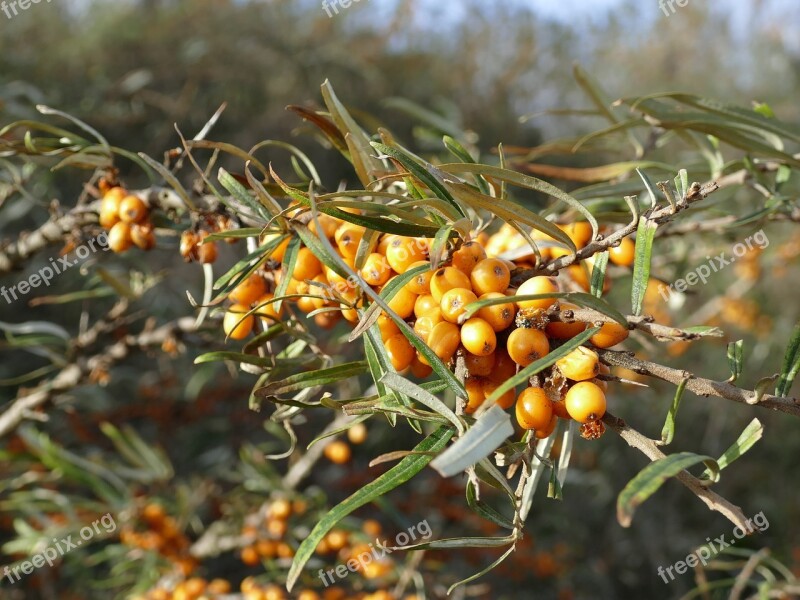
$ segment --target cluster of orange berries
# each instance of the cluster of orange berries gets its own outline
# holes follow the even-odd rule
[[[143,596],[134,597],[134,600],[213,600],[227,596],[231,591],[232,586],[227,580],[218,578],[208,581],[200,577],[193,577],[175,585],[172,589],[160,586],[150,590]]]
[[[380,523],[369,518],[362,525],[361,532],[351,533],[342,529],[333,529],[317,544],[316,553],[321,556],[335,556],[337,561],[341,564],[345,564],[349,561],[354,561],[359,565],[358,569],[364,578],[370,580],[379,579],[386,576],[394,570],[394,562],[387,555],[381,558],[361,561],[359,557],[363,555],[372,555],[373,549],[367,541],[375,541],[381,533],[382,529]]]
[[[533,266],[528,256],[515,263],[497,256],[515,245],[505,226],[491,237],[481,234],[478,239],[451,246],[447,262],[436,269],[425,269],[404,284],[388,302],[389,307],[409,324],[443,362],[450,363],[457,355],[463,357],[469,375],[465,383],[468,396],[465,413],[473,413],[494,390],[520,369],[549,353],[551,340],[564,341],[581,333],[589,324],[582,322],[564,322],[548,319],[548,312],[578,308],[551,298],[514,302],[514,296],[554,294],[560,289],[554,278],[535,276],[516,287],[511,284],[513,270]],[[561,361],[557,369],[559,384],[543,388],[530,387],[517,398],[511,389],[498,399],[498,405],[508,409],[517,401],[517,420],[522,428],[536,430],[537,435],[547,437],[555,427],[557,415],[583,422],[585,431],[591,438],[605,410],[605,382],[597,378],[602,367],[595,352],[581,347]],[[346,279],[322,263],[309,248],[301,247],[286,293],[300,296],[291,301],[302,313],[315,313],[316,322],[328,328],[341,318],[357,324],[363,299],[356,278]],[[243,339],[254,329],[257,318],[265,328],[283,316],[276,308],[270,286],[286,275],[278,269],[267,274],[252,274],[228,295],[232,303],[223,320],[224,332],[233,339]],[[409,269],[429,264],[430,239],[383,234],[357,270],[364,282],[378,291]],[[410,371],[416,378],[427,378],[432,370],[426,358],[415,349],[393,320],[383,313],[377,320],[388,357],[397,372]],[[318,234],[327,236],[346,263],[353,267],[365,232],[364,228],[321,214]],[[628,329],[616,323],[605,323],[590,343],[605,349],[627,338]],[[585,221],[562,227],[579,249],[591,239],[591,227]],[[633,242],[626,238],[612,253],[611,260],[620,266],[633,262]],[[466,306],[481,299],[506,300],[486,306],[467,317]],[[289,242],[287,238],[270,256],[274,264],[282,259]],[[544,245],[543,258],[555,258],[563,249]],[[338,448],[342,461],[349,460],[349,449]]]
[[[216,241],[205,241],[209,234],[226,231],[232,229],[231,219],[225,215],[208,215],[199,223],[182,233],[180,240],[179,252],[186,262],[198,262],[202,264],[214,263],[218,255],[218,247]],[[236,238],[226,237],[225,241],[230,244],[236,243]]]
[[[120,539],[121,543],[148,551],[156,551],[173,563],[184,576],[191,574],[197,567],[197,561],[189,555],[190,541],[180,530],[175,519],[167,514],[162,506],[155,504],[148,504],[142,510],[140,516],[147,528],[144,532],[136,532],[129,526],[123,527],[120,532]]]
[[[150,211],[146,203],[139,197],[128,193],[123,187],[100,187],[103,194],[100,204],[99,217],[99,223],[108,233],[108,246],[115,252],[119,253],[127,251],[134,245],[143,250],[150,250],[155,246],[156,242],[153,226],[149,218]]]
[[[255,566],[264,560],[281,559],[291,559],[295,553],[294,546],[286,541],[290,528],[290,517],[304,514],[308,506],[301,499],[293,502],[283,498],[273,501],[269,504],[265,517],[261,523],[252,523],[244,525],[241,533],[244,538],[251,542],[240,551],[240,557],[243,563],[249,566]]]

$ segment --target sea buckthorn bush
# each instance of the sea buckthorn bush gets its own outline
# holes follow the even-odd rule
[[[686,246],[656,251],[671,239],[704,229],[706,205],[729,185],[746,194],[754,168],[775,201],[764,208],[761,220],[793,221],[795,212],[777,199],[798,161],[779,147],[752,144],[753,159],[706,164],[660,147],[660,163],[620,162],[596,185],[563,189],[538,177],[524,154],[482,153],[468,141],[444,135],[441,151],[420,153],[398,142],[386,128],[367,133],[326,82],[322,87],[323,110],[297,110],[332,154],[338,151],[353,169],[346,184],[324,181],[308,155],[289,143],[271,144],[292,158],[283,168],[228,143],[186,139],[161,162],[86,139],[90,126],[52,138],[54,125],[25,121],[10,124],[0,131],[4,155],[23,162],[39,147],[41,160],[91,154],[94,168],[85,184],[88,196],[67,216],[75,240],[106,234],[113,256],[82,267],[94,278],[85,292],[51,302],[115,298],[108,312],[86,322],[63,356],[81,358],[51,380],[50,372],[70,363],[48,348],[67,332],[55,324],[2,325],[12,345],[46,347],[53,364],[17,378],[28,382],[0,419],[0,435],[11,436],[4,452],[14,502],[31,501],[39,514],[36,528],[14,525],[20,540],[9,548],[21,560],[34,531],[65,535],[67,524],[52,516],[72,486],[88,488],[84,518],[112,506],[120,524],[92,559],[92,568],[108,573],[112,592],[146,600],[218,598],[435,598],[464,586],[473,596],[504,597],[474,582],[496,567],[556,579],[572,562],[569,546],[533,551],[537,509],[570,494],[570,474],[586,443],[613,455],[617,436],[651,463],[616,487],[618,523],[630,527],[635,510],[671,477],[738,527],[745,514],[713,489],[723,470],[758,440],[764,427],[756,418],[718,459],[713,449],[672,450],[681,398],[692,395],[796,415],[800,410],[789,392],[797,367],[798,333],[790,339],[781,371],[749,388],[736,385],[744,369],[742,341],[713,345],[727,323],[756,331],[764,321],[757,307],[732,297],[697,323],[685,323],[679,310],[688,297],[667,284],[665,260]],[[146,419],[166,437],[184,443],[183,429],[199,428],[201,439],[218,436],[215,421],[197,423],[198,411],[237,420],[239,467],[214,473],[217,482],[189,481],[172,491],[166,486],[175,473],[171,458],[120,419]],[[190,390],[215,390],[216,397],[190,411],[178,401],[162,402],[175,386],[168,376],[125,375],[147,402],[139,413],[118,415],[97,397],[62,406],[58,395],[80,385],[108,386],[131,353],[141,352],[197,370]],[[197,284],[185,294],[185,314],[172,322],[138,327],[131,306],[170,281],[170,269],[189,268]],[[795,138],[794,128],[754,109],[727,109],[716,135],[722,149],[731,133]],[[106,457],[115,449],[113,468],[67,451],[36,425],[61,411],[74,421],[74,436]],[[715,108],[683,96],[622,101],[647,117],[630,125],[661,135],[652,115],[687,103],[714,116]],[[704,345],[730,360],[730,378],[711,379],[697,363],[673,367],[691,345]],[[625,398],[652,379],[671,383],[670,406],[650,408],[649,420]],[[0,248],[0,273],[22,264],[51,240],[42,236],[22,236]],[[114,164],[125,156],[160,183],[137,191]],[[757,283],[764,244],[735,263],[737,279]],[[444,515],[423,539],[403,530],[430,506]],[[427,476],[430,491],[393,506],[398,491]],[[134,271],[143,251],[159,255],[166,273]],[[187,449],[192,460],[213,471],[217,462],[198,445]],[[664,424],[660,439],[651,439],[635,427],[653,427],[653,415]],[[234,376],[247,383],[250,393],[214,381]],[[697,122],[687,117],[670,125],[688,136]],[[21,474],[28,471],[47,493],[37,497]],[[98,402],[97,422],[83,422],[81,411]],[[462,552],[469,568],[441,569]],[[781,244],[780,256],[798,256],[792,239]],[[302,486],[312,471],[322,473],[317,485]],[[56,214],[47,226],[60,228],[66,216]],[[747,218],[731,230],[751,234]],[[116,259],[132,271],[108,270]],[[107,336],[107,347],[85,354]]]

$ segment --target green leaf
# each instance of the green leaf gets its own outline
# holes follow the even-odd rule
[[[727,355],[731,376],[728,381],[732,383],[736,381],[741,375],[743,368],[743,340],[737,340],[739,341],[729,343],[727,347]]]
[[[218,181],[233,197],[252,211],[254,216],[258,216],[262,218],[266,224],[271,216],[264,206],[250,194],[248,190],[224,168],[219,168],[218,173]]]
[[[276,397],[280,395],[308,388],[326,385],[368,373],[368,364],[364,361],[356,361],[328,368],[296,374],[279,381],[271,382],[261,388],[255,390],[254,394],[258,397],[264,398],[269,397]]]
[[[504,561],[515,549],[515,545],[511,545],[500,557],[488,566],[477,573],[455,583],[448,588],[447,593],[448,596],[457,588],[473,581],[481,577],[491,571]]]
[[[492,507],[484,502],[478,499],[474,484],[468,480],[466,488],[466,496],[469,507],[477,514],[481,517],[494,523],[504,528],[513,529],[513,523],[508,519]]]
[[[495,404],[486,411],[480,415],[474,425],[431,463],[431,467],[438,471],[444,477],[450,477],[462,472],[469,467],[487,457],[499,447],[506,439],[514,434],[514,429],[509,414]]]
[[[728,448],[720,457],[717,461],[718,469],[721,471],[747,452],[752,446],[762,438],[763,434],[763,425],[756,417],[748,425],[733,445]],[[701,477],[709,479],[715,475],[707,469]]]
[[[442,449],[454,433],[453,428],[441,426],[413,449],[416,454],[405,457],[395,466],[363,487],[338,505],[325,515],[302,542],[297,550],[287,578],[287,589],[291,591],[305,566],[323,537],[342,519],[358,508],[380,497],[408,481],[422,470],[432,459],[434,454]]]
[[[593,237],[597,236],[598,223],[590,211],[580,202],[572,196],[555,186],[543,180],[507,169],[481,164],[453,163],[439,166],[440,170],[451,174],[466,173],[475,174],[500,180],[524,188],[536,191],[561,201],[581,213],[593,228]],[[552,237],[557,237],[551,234]]]
[[[687,378],[681,380],[680,384],[678,386],[671,406],[666,418],[661,434],[661,441],[663,445],[667,445],[671,443],[674,437],[675,423],[676,414],[679,408],[686,385],[689,379]]]
[[[394,372],[387,372],[381,377],[380,382],[387,386],[387,387],[414,399],[423,404],[432,410],[448,419],[455,427],[459,435],[463,436],[466,428],[462,420],[461,421],[451,409],[435,396],[421,387]]]
[[[466,214],[447,189],[447,187],[434,175],[430,171],[429,164],[421,165],[410,155],[406,151],[376,142],[371,142],[372,146],[381,153],[397,161],[410,173],[427,187],[439,198],[446,201],[450,204],[458,211],[461,216],[466,217]]]
[[[775,393],[778,396],[785,396],[790,390],[800,367],[800,322],[794,328],[794,329],[785,353],[783,363]]]
[[[655,208],[657,204],[657,195],[655,189],[655,187],[646,174],[642,170],[636,169],[637,173],[643,181],[647,191],[650,197],[651,203],[651,208]]]
[[[595,259],[592,269],[590,285],[590,294],[598,298],[601,298],[605,282],[606,269],[609,258],[609,251],[605,251],[595,255]]]
[[[661,487],[666,481],[692,466],[702,462],[713,465],[716,469],[716,463],[712,457],[700,455],[688,452],[682,452],[654,461],[648,465],[631,480],[620,493],[617,500],[617,520],[624,527],[630,526],[635,510]]]
[[[653,242],[658,225],[645,217],[641,217],[637,231],[631,298],[633,315],[640,316],[645,293],[649,282]]]

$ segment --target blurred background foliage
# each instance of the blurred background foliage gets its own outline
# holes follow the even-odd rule
[[[174,123],[188,136],[197,132],[224,101],[228,106],[209,137],[247,148],[266,138],[291,141],[309,153],[327,183],[352,177],[346,161],[300,134],[311,129],[284,108],[291,103],[319,107],[319,83],[330,78],[340,97],[370,130],[382,125],[419,150],[430,150],[446,131],[421,127],[422,115],[396,99],[403,98],[436,113],[488,155],[497,143],[523,148],[601,128],[605,121],[595,116],[543,114],[544,110],[592,108],[572,76],[576,61],[616,98],[678,89],[740,105],[766,102],[783,121],[800,121],[800,6],[791,2],[691,2],[667,18],[654,2],[562,2],[557,10],[543,2],[463,1],[456,7],[422,0],[364,1],[329,19],[317,1],[144,0],[39,4],[9,21],[0,15],[0,110],[1,121],[40,118],[33,105],[44,103],[86,120],[117,146],[159,158],[178,143]],[[99,430],[101,421],[132,426],[149,445],[164,449],[164,465],[132,485],[134,497],[163,501],[190,537],[198,537],[207,522],[257,506],[278,478],[261,457],[286,448],[286,439],[246,408],[252,378],[215,366],[190,364],[212,341],[198,336],[186,357],[171,358],[155,351],[135,356],[113,370],[107,387],[84,386],[70,393],[53,419],[8,442],[3,457],[10,460],[12,443],[27,443],[27,476],[89,510],[110,511],[108,498],[89,499],[88,484],[47,468],[35,440],[43,434],[91,461],[111,455],[114,446]],[[730,535],[730,525],[673,482],[639,511],[632,527],[623,531],[614,518],[615,495],[645,462],[610,433],[600,443],[579,442],[562,504],[541,498],[529,522],[530,541],[502,567],[482,580],[484,598],[516,598],[522,588],[541,598],[676,597],[694,585],[688,575],[666,586],[655,570],[681,559],[708,536]],[[800,566],[794,457],[800,449],[792,418],[718,400],[691,398],[682,409],[675,446],[711,454],[721,453],[755,415],[765,423],[766,438],[722,478],[719,492],[741,504],[747,516],[762,511],[774,526],[741,546],[767,548],[797,572]],[[758,274],[759,294],[746,294],[725,310],[724,297],[730,286],[753,273],[732,270],[688,299],[698,307],[713,297],[724,299],[708,316],[727,331],[724,341],[703,341],[683,356],[670,356],[660,345],[646,350],[666,364],[691,365],[705,376],[726,379],[725,342],[745,338],[748,361],[742,386],[753,385],[758,376],[777,370],[790,327],[798,319],[796,255],[777,247],[793,237],[790,225],[775,225]],[[136,567],[111,569],[124,560],[110,545],[105,567],[81,549],[57,570],[43,570],[8,592],[12,598],[105,598],[102,588],[152,582],[159,572],[140,556]],[[361,516],[372,516],[398,531],[426,517],[442,538],[481,527],[465,515],[462,489],[428,474]],[[156,262],[137,255],[101,258],[118,275],[136,269],[167,277],[138,301],[136,307],[159,322],[190,313],[184,290],[201,297],[202,271],[179,260],[176,240],[158,245]],[[316,468],[307,495],[320,510],[375,475],[366,463],[379,453],[412,446],[414,435],[369,421],[376,432],[348,465]],[[45,220],[51,198],[72,206],[84,180],[72,171],[35,173],[25,202],[0,200],[0,234],[4,240]],[[37,522],[49,533],[68,533],[85,524],[80,512],[56,520],[44,494],[22,495],[19,479],[0,493],[0,537],[12,538],[12,519]],[[656,437],[673,393],[672,387],[655,384],[651,389],[625,388],[612,400],[613,412]],[[113,300],[94,297],[65,305],[31,307],[0,302],[0,321],[56,321],[74,333],[84,310],[101,315]],[[453,581],[492,561],[493,552],[437,553],[435,580]],[[628,159],[619,144],[609,149],[549,157],[543,162],[581,167]],[[0,376],[6,381],[29,371],[33,358],[0,344]],[[204,564],[207,574],[225,573],[234,580],[255,572],[224,553]],[[685,262],[656,263],[656,273],[670,282],[701,260],[676,242]],[[752,211],[753,193],[714,196],[726,212],[742,215]],[[54,294],[100,285],[97,279],[79,283],[77,269],[47,291]],[[139,166],[120,160],[121,178],[131,188],[148,184]],[[699,250],[718,253],[742,238],[738,229]],[[119,499],[113,511],[121,522],[130,517],[130,504]],[[85,594],[76,585],[93,568],[98,577]],[[0,387],[0,397],[10,401],[18,386]],[[319,427],[310,425],[300,439],[307,444]],[[264,150],[262,159],[285,160],[285,155]],[[222,260],[229,262],[241,249],[225,250]],[[627,303],[624,288],[611,297]],[[19,463],[2,476],[19,475]]]

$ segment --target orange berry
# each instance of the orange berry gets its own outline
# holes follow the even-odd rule
[[[383,314],[378,317],[377,321],[381,334],[382,339],[384,342],[395,335],[401,333],[399,328],[395,322],[391,318]]]
[[[276,549],[276,546],[273,540],[260,539],[256,542],[255,547],[256,551],[260,557],[268,559],[274,557]]]
[[[506,409],[510,408],[514,404],[515,398],[515,391],[513,387],[501,395],[496,402],[501,408]],[[493,381],[489,379],[485,379],[483,382],[483,392],[486,398],[487,398],[500,386],[502,382]]]
[[[594,378],[599,372],[599,362],[598,355],[593,351],[587,348],[580,346],[556,362],[557,367],[566,378],[576,381],[582,381]]]
[[[444,293],[440,301],[441,314],[444,319],[453,323],[457,323],[460,316],[465,313],[465,308],[467,304],[477,301],[477,296],[467,288],[453,288]]]
[[[269,516],[276,519],[288,519],[292,513],[292,505],[286,498],[279,498],[270,503],[269,510]]]
[[[382,527],[380,523],[373,519],[368,519],[363,522],[362,526],[362,530],[365,534],[371,538],[374,538],[380,535],[382,531]]]
[[[387,262],[384,256],[378,253],[371,253],[367,258],[361,270],[361,275],[367,284],[377,287],[383,285],[389,280],[392,275],[392,271]]]
[[[350,447],[346,442],[339,440],[335,440],[326,446],[323,452],[326,458],[335,464],[344,464],[350,461],[352,454]]]
[[[482,319],[478,318],[470,318],[461,326],[461,342],[468,352],[477,355],[483,356],[491,354],[495,351],[497,344],[496,334],[490,324]]]
[[[602,418],[606,410],[606,400],[604,392],[596,384],[586,381],[574,384],[568,391],[564,401],[567,411],[572,419],[582,423]]]
[[[429,269],[418,274],[408,282],[407,286],[408,286],[410,290],[419,295],[426,295],[430,294],[430,283],[434,273]],[[417,261],[409,266],[409,269],[425,265],[430,265],[429,261]]]
[[[245,338],[252,331],[254,324],[254,316],[245,314],[250,310],[248,306],[243,304],[233,304],[225,314],[223,320],[223,329],[226,335],[234,340],[240,340]]]
[[[414,263],[422,261],[426,258],[427,250],[427,246],[421,243],[421,238],[400,237],[399,236],[392,239],[387,246],[385,254],[387,260],[392,269],[398,273],[404,273]]]
[[[261,319],[261,323],[265,328],[272,325],[280,320],[283,310],[282,305],[280,313],[276,309],[276,303],[271,301],[275,298],[272,293],[266,293],[254,302],[258,307],[254,314]]]
[[[517,397],[515,412],[517,421],[522,428],[527,429],[543,430],[548,427],[553,416],[552,407],[552,403],[543,389],[536,387],[528,387]]]
[[[403,319],[409,318],[414,312],[415,303],[417,299],[417,295],[412,292],[407,285],[399,289],[388,303],[389,307]],[[395,278],[388,280],[390,282]]]
[[[440,302],[434,299],[434,297],[430,294],[419,295],[415,302],[414,311],[415,316],[418,318],[423,316],[432,310],[440,310]]]
[[[431,332],[437,323],[442,321],[439,309],[437,309],[438,313],[431,312],[417,319],[414,325],[414,329],[422,340],[427,340]]]
[[[590,342],[598,348],[609,348],[625,340],[629,334],[629,330],[616,322],[607,322],[602,325],[600,330],[590,338]]]
[[[129,195],[122,200],[119,207],[119,216],[121,221],[128,223],[138,223],[144,220],[149,212],[146,205],[138,196]]]
[[[491,373],[488,377],[493,381],[501,384],[516,374],[518,366],[511,358],[505,348],[498,348],[495,353],[495,363]]]
[[[619,245],[609,249],[609,260],[616,265],[629,267],[633,264],[635,257],[635,242],[628,237],[622,239]]]
[[[468,377],[464,383],[467,396],[467,403],[465,409],[465,414],[472,414],[479,408],[486,398],[483,388],[483,379],[480,377]]]
[[[570,238],[578,249],[585,247],[592,240],[592,229],[591,224],[586,221],[579,221],[560,227]]]
[[[486,253],[483,247],[477,242],[472,241],[462,244],[460,248],[452,254],[452,266],[469,275],[479,262],[486,258]]]
[[[342,222],[338,219],[325,214],[319,214],[317,218],[320,228],[325,237],[329,238],[333,238],[336,231]],[[312,220],[308,225],[309,229],[320,237],[315,223]]]
[[[118,222],[112,226],[108,233],[108,245],[112,251],[119,253],[124,252],[130,248],[132,244],[131,232],[129,224],[124,222]]]
[[[399,372],[404,370],[410,366],[415,356],[416,351],[404,334],[400,333],[388,339],[385,343],[385,347],[390,360],[395,370]]]
[[[557,414],[553,414],[549,423],[546,427],[540,430],[535,430],[535,437],[538,439],[544,439],[548,437],[552,434],[556,427],[558,420]]]
[[[267,292],[266,284],[264,280],[260,275],[253,273],[246,279],[240,283],[229,293],[228,298],[234,303],[246,305],[250,305],[255,302]]]
[[[156,244],[156,239],[153,230],[152,224],[148,223],[143,224],[132,224],[130,230],[131,240],[140,250],[151,250]]]
[[[240,557],[243,563],[249,566],[255,566],[260,562],[260,558],[257,551],[255,547],[251,546],[247,546],[241,550]]]
[[[208,242],[197,246],[197,255],[198,261],[202,264],[211,264],[216,261],[218,254],[217,242]],[[153,238],[153,246],[155,243],[155,238]]]
[[[366,426],[362,423],[356,423],[350,427],[347,431],[347,436],[350,443],[357,445],[363,443],[367,438],[367,430]]]
[[[568,323],[556,321],[551,321],[546,325],[545,330],[548,337],[556,339],[571,339],[584,331],[587,327],[587,323],[579,321]],[[576,305],[563,302],[560,305],[560,311],[573,310],[579,309]]]
[[[331,329],[341,320],[342,316],[341,312],[331,311],[327,311],[314,315],[314,321],[316,325],[323,329]]]
[[[495,258],[487,258],[476,264],[470,275],[470,279],[472,287],[476,294],[480,295],[492,292],[505,292],[509,285],[510,281],[510,271],[507,265],[502,260]]]
[[[436,323],[427,340],[427,344],[440,359],[446,363],[451,360],[457,349],[460,343],[460,330],[455,324],[445,321]]]
[[[231,589],[231,584],[226,580],[217,578],[210,581],[207,589],[210,593],[215,594],[226,594],[230,593]]]
[[[567,272],[570,278],[584,290],[587,291],[590,289],[590,281],[589,270],[586,265],[586,261],[581,261],[580,263],[571,265],[567,268]]]
[[[419,357],[419,353],[417,353],[410,367],[410,370],[413,376],[419,379],[425,379],[431,375],[432,369],[429,365],[422,362]]]
[[[473,376],[487,376],[491,374],[495,363],[495,352],[483,355],[477,355],[470,352],[465,353],[465,365],[469,374]],[[462,338],[463,336],[463,329],[462,331]]]
[[[124,198],[128,196],[128,192],[124,188],[119,186],[116,186],[109,189],[103,195],[102,200],[116,203],[116,206],[118,206]]]
[[[554,400],[552,403],[553,413],[560,418],[567,420],[571,418],[566,410],[566,406],[563,400]]]
[[[516,295],[519,296],[549,294],[558,292],[558,287],[554,281],[548,277],[538,276],[527,280],[517,290]],[[533,300],[516,301],[520,309],[548,309],[556,303],[556,298],[545,298]]]
[[[503,331],[513,324],[516,313],[516,306],[512,300],[506,303],[491,305],[482,307],[476,314],[476,316],[488,322],[495,332]],[[497,292],[489,292],[480,296],[478,300],[506,297],[505,294]]]
[[[322,273],[322,264],[309,248],[304,247],[299,250],[292,275],[293,278],[299,280],[310,280]]]
[[[268,257],[277,262],[282,262],[284,258],[286,250],[291,241],[291,237],[287,235],[270,253]],[[275,233],[273,234],[268,234],[262,237],[262,245],[273,241],[277,238],[283,237],[286,234],[280,233]]]
[[[344,222],[336,231],[334,236],[338,250],[344,257],[355,258],[359,245],[365,232],[363,227]]]
[[[345,531],[341,529],[333,529],[325,537],[331,551],[337,552],[346,546],[349,540],[349,534]]]
[[[509,355],[514,362],[523,367],[530,365],[530,364],[548,354],[550,349],[549,342],[545,334],[536,329],[516,328],[509,336],[507,342],[507,350]]]
[[[471,289],[471,283],[468,276],[457,268],[456,267],[443,267],[435,271],[430,281],[430,287],[431,293],[437,302],[441,302],[442,297],[447,291],[457,288]]]

